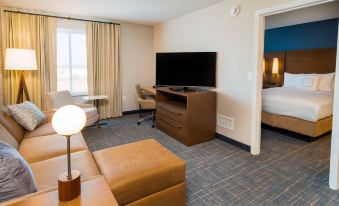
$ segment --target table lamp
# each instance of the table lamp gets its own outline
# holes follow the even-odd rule
[[[36,54],[35,50],[29,49],[25,49],[8,48],[6,49],[5,64],[5,70],[17,70],[21,71],[21,75],[20,79],[19,88],[17,99],[17,104],[23,102],[23,96],[25,93],[26,99],[26,100],[30,101],[30,97],[29,96],[27,87],[24,76],[24,71],[27,70],[37,70],[37,67]]]
[[[69,201],[75,198],[80,195],[81,191],[80,182],[80,172],[76,170],[71,170],[70,141],[71,136],[75,134],[80,132],[85,125],[86,121],[86,116],[83,110],[79,107],[72,105],[67,105],[57,110],[53,116],[52,121],[52,125],[54,129],[57,133],[66,137],[67,139],[67,171],[61,174],[58,179],[58,183],[59,201]]]

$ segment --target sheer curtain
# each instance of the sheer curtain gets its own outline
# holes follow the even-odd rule
[[[38,70],[36,71],[25,71],[25,77],[31,99],[35,104],[43,109],[46,108],[45,94],[56,89],[56,18],[33,15],[8,12],[1,12],[1,27],[2,25],[1,33],[2,43],[1,54],[5,54],[5,48],[22,48],[33,49],[36,51]],[[16,99],[17,95],[20,78],[20,72],[16,71],[3,71],[3,63],[4,55],[2,55],[0,65],[3,72],[3,94],[5,105],[16,103]]]
[[[89,95],[107,95],[108,99],[101,102],[99,107],[101,119],[103,119],[120,116],[122,115],[122,98],[121,75],[119,64],[119,52],[120,30],[120,25],[94,22],[87,22],[87,43],[88,87]]]

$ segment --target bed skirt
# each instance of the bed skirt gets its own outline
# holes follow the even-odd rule
[[[278,115],[266,112],[262,112],[262,123],[275,127],[288,130],[291,131],[311,137],[317,137],[328,132],[332,130],[332,116],[319,120],[316,122],[312,122],[292,117],[285,116],[281,115]]]

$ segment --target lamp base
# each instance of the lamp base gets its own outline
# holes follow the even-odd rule
[[[78,196],[79,196],[81,192],[80,177],[80,172],[76,170],[71,170],[72,178],[70,179],[67,177],[68,175],[67,171],[61,174],[58,179],[58,188],[59,200],[62,201],[68,201],[72,200]]]

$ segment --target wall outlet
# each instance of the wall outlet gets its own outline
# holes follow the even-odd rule
[[[127,101],[127,97],[125,96],[122,97],[123,102],[126,102]]]
[[[234,119],[226,116],[221,115],[217,115],[217,125],[226,129],[233,130],[234,130]]]

